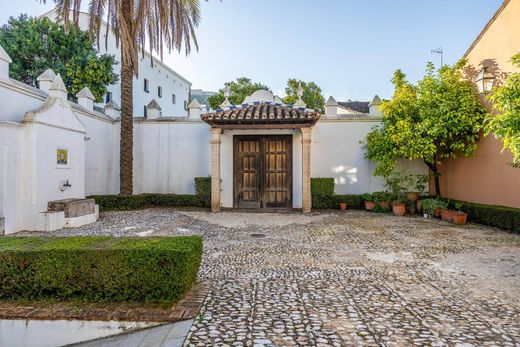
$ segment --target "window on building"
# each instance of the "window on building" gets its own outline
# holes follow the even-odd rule
[[[158,97],[162,97],[162,87],[160,86],[158,86]]]
[[[105,99],[106,97],[105,103],[110,103],[108,102],[112,101],[112,92],[107,91],[106,95]]]
[[[175,104],[176,104],[176,95],[174,94],[172,94],[172,103]]]
[[[149,81],[146,79],[144,79],[144,90],[145,92],[149,92]]]
[[[147,107],[148,106],[144,105],[144,114],[143,112],[144,117],[147,117]]]

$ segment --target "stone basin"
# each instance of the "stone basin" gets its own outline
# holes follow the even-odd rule
[[[95,213],[95,199],[65,199],[61,200],[52,201],[48,202],[48,212],[58,212],[63,211],[65,215],[65,218],[72,218],[84,216],[89,215]]]

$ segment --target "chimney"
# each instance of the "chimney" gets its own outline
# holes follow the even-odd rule
[[[67,90],[60,74],[57,74],[49,89],[49,96],[62,99],[67,100],[67,94],[68,96]]]
[[[369,105],[369,112],[370,116],[381,117],[382,117],[382,112],[380,107],[382,103],[382,102],[378,95],[375,95]]]
[[[157,101],[154,98],[147,106],[147,118],[150,119],[156,119],[161,117],[161,108]]]
[[[201,105],[197,99],[193,99],[188,106],[189,111],[188,113],[188,117],[191,119],[199,119],[202,113]]]
[[[47,93],[49,93],[50,86],[51,86],[56,76],[56,75],[52,69],[47,69],[47,70],[37,77],[38,85],[39,85],[39,89],[46,92]]]
[[[0,79],[9,79],[9,66],[12,61],[8,54],[6,52],[0,44]]]
[[[115,101],[111,100],[104,106],[105,114],[115,120],[116,119],[120,118],[120,108]]]
[[[81,91],[76,94],[77,100],[79,105],[90,111],[92,111],[95,98],[88,87],[84,87]]]
[[[333,96],[330,96],[325,105],[325,117],[328,118],[337,118],[338,114],[338,106],[339,106],[335,99],[334,100]]]

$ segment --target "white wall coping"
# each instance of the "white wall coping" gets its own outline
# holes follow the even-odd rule
[[[11,128],[19,128],[23,127],[23,124],[21,123],[10,121],[0,120],[0,127]]]

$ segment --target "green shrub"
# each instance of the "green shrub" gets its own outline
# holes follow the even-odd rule
[[[202,255],[202,238],[197,235],[187,237],[158,237],[154,238],[74,237],[67,238],[45,237],[8,237],[0,238],[0,299],[45,300],[49,299],[106,302],[171,302],[180,298],[188,291],[195,282]]]
[[[316,196],[332,196],[334,193],[335,186],[334,179],[332,178],[311,178],[311,194],[313,197]]]
[[[204,203],[206,207],[209,207],[211,203],[211,177],[196,177],[195,180],[195,190],[196,194]]]
[[[455,204],[462,203],[460,210],[468,214],[468,221],[481,224],[499,228],[515,232],[520,232],[520,209],[500,206],[480,204],[462,201],[451,200],[449,208],[455,208]]]
[[[102,211],[115,210],[132,210],[150,207],[204,207],[205,203],[199,196],[187,194],[141,194],[137,195],[128,196],[116,195],[96,195],[88,197],[94,199]]]
[[[346,202],[348,206],[348,209],[364,209],[364,203],[362,195],[339,195],[335,194],[328,196],[312,196],[312,207],[318,209],[339,209],[339,202]]]

